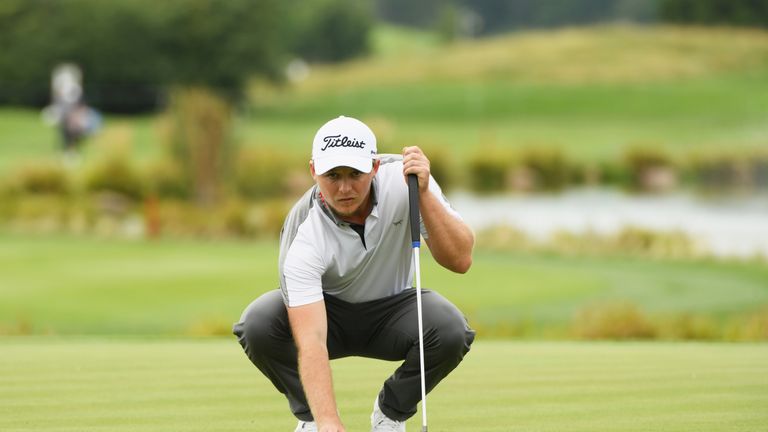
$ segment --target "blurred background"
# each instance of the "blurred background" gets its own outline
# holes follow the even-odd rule
[[[242,309],[256,296],[277,286],[277,239],[285,214],[312,182],[308,169],[311,138],[322,123],[341,114],[361,118],[377,133],[380,153],[398,153],[403,146],[420,145],[431,159],[433,175],[478,236],[474,268],[465,276],[452,275],[425,258],[424,286],[437,288],[460,306],[482,337],[568,339],[768,340],[768,2],[761,0],[298,0],[2,0],[0,10],[0,335],[227,335]]]

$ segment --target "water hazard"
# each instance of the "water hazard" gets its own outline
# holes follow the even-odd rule
[[[578,189],[550,195],[524,195],[478,196],[465,193],[452,194],[449,198],[452,204],[475,230],[497,225],[508,225],[521,230],[534,239],[545,241],[553,234],[560,231],[579,233],[590,231],[602,234],[612,234],[626,227],[644,228],[656,231],[681,231],[688,235],[703,248],[716,256],[729,257],[751,257],[757,255],[768,256],[768,195],[735,196],[712,198],[683,193],[675,193],[660,195],[632,195],[617,191],[604,189]]]

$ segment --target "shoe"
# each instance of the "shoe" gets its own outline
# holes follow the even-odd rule
[[[310,422],[303,421],[299,421],[296,428],[294,432],[316,432],[318,431],[316,423],[314,421]]]
[[[372,427],[371,432],[406,432],[405,422],[396,421],[389,418],[380,410],[378,401],[378,397],[377,397],[374,404],[373,411],[371,415],[371,425]]]

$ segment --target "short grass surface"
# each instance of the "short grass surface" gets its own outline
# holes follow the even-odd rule
[[[277,240],[245,241],[200,241],[167,239],[154,241],[9,234],[0,232],[0,333],[66,334],[181,335],[227,334],[247,304],[262,293],[277,288]],[[527,326],[525,336],[543,335],[552,326],[563,329],[584,306],[603,301],[628,301],[650,314],[701,314],[716,320],[752,312],[768,306],[768,266],[761,262],[661,261],[623,257],[578,257],[477,251],[471,271],[464,275],[454,274],[436,265],[427,251],[422,261],[422,286],[435,289],[458,305],[477,329],[502,326]]]
[[[462,364],[428,396],[429,429],[434,432],[531,431],[644,431],[671,432],[760,431],[768,422],[768,345],[746,344],[630,343],[523,343],[478,340]],[[289,431],[296,427],[285,400],[248,361],[234,339],[135,339],[0,337],[0,429],[5,432],[188,431]],[[383,381],[398,364],[350,357],[332,362],[340,412],[348,431],[367,431],[372,403]],[[419,430],[420,414],[408,421],[409,431]]]

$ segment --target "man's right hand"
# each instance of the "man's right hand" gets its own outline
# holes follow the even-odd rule
[[[339,418],[335,420],[327,423],[318,423],[318,432],[345,432],[345,429]]]

